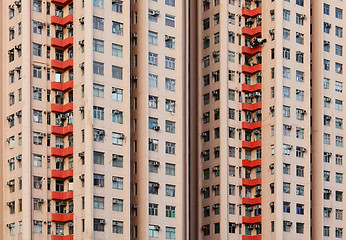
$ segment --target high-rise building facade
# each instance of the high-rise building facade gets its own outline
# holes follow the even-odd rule
[[[343,216],[345,203],[343,194],[344,190],[343,69],[343,1],[274,0],[270,1],[218,0],[185,1],[181,0],[4,0],[0,3],[1,21],[0,57],[1,90],[1,181],[0,200],[3,206],[0,212],[0,239],[45,239],[60,240],[83,239],[237,239],[249,240],[270,239],[343,239],[345,234]]]

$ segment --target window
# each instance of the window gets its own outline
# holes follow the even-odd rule
[[[175,92],[175,80],[170,78],[165,78],[165,89],[169,91]]]
[[[338,220],[343,220],[343,210],[337,209],[335,211],[335,216],[336,214],[335,219]]]
[[[165,110],[168,112],[175,113],[175,101],[167,99],[166,98],[165,105]]]
[[[330,32],[331,24],[326,22],[324,22],[324,33],[325,33],[329,34]]]
[[[104,63],[94,61],[93,64],[93,73],[99,75],[104,75]]]
[[[304,34],[300,33],[297,32],[296,35],[296,43],[303,44],[304,44]]]
[[[165,36],[165,46],[168,48],[174,49],[175,47],[175,37],[170,36],[166,35]]]
[[[149,215],[154,216],[158,216],[158,204],[150,203],[149,204]]]
[[[149,151],[159,152],[158,151],[158,145],[159,141],[156,139],[151,139],[150,137],[149,142]]]
[[[335,200],[339,202],[342,202],[343,200],[343,192],[337,191],[335,193]]]
[[[300,120],[304,120],[304,116],[306,113],[306,111],[302,109],[298,109],[297,107],[296,112],[296,119]]]
[[[342,82],[336,81],[335,82],[335,91],[338,92],[342,92]]]
[[[166,184],[166,196],[171,197],[175,197],[175,187],[174,185],[170,185]]]
[[[38,12],[42,12],[42,1],[40,0],[33,0],[33,11]]]
[[[112,21],[112,33],[115,34],[119,35],[123,35],[123,24],[118,22]]]
[[[343,28],[341,27],[336,26],[335,29],[335,35],[338,37],[342,38],[343,34]]]
[[[175,206],[171,206],[167,205],[166,208],[166,217],[171,218],[175,218],[175,208],[176,208]]]
[[[94,174],[94,186],[99,187],[104,187],[104,175],[98,174]]]
[[[150,31],[149,30],[148,37],[148,42],[152,44],[157,45],[158,43],[158,33]]]
[[[103,0],[93,0],[93,5],[96,7],[103,8],[104,6],[104,4]]]
[[[330,60],[324,59],[324,70],[329,71],[330,69]]]
[[[288,87],[284,86],[283,89],[283,97],[290,98],[290,87]]]
[[[330,13],[330,5],[324,3],[324,9],[323,7],[324,14],[329,15]]]
[[[342,19],[343,17],[343,10],[339,8],[336,7],[335,10],[335,17],[339,19]]]
[[[341,136],[336,136],[336,146],[339,147],[343,147],[343,137]]]
[[[93,96],[99,97],[103,98],[104,96],[104,86],[102,85],[97,84],[93,84]]]
[[[290,21],[290,11],[285,9],[283,9],[283,19],[287,21]]]
[[[283,48],[283,58],[284,58],[289,60],[290,58],[290,49],[286,48]]]
[[[113,220],[113,225],[112,232],[115,233],[119,234],[123,234],[123,222],[121,221],[117,221]]]
[[[104,109],[105,108],[101,107],[94,106],[93,109],[93,115],[94,119],[104,120]]]
[[[104,165],[104,154],[105,153],[101,152],[94,151],[93,154],[93,160],[94,164]]]
[[[341,173],[336,173],[336,177],[335,175],[336,179],[336,183],[343,183],[343,174]]]
[[[153,53],[149,52],[148,57],[148,61],[149,65],[152,65],[157,66],[158,64],[158,54]]]
[[[291,229],[292,222],[288,221],[283,221],[283,231],[286,232],[290,232],[290,227]]]
[[[42,221],[34,220],[33,223],[33,231],[34,233],[38,233],[42,234],[42,229],[43,223]]]
[[[304,101],[304,91],[302,90],[296,89],[296,100],[299,101]]]
[[[158,194],[158,190],[160,185],[158,184],[160,183],[150,182],[149,183],[149,194],[159,195]]]
[[[303,14],[300,14],[296,13],[296,24],[301,25],[303,25],[304,21],[303,21],[305,17]]]
[[[124,134],[120,133],[113,132],[112,135],[112,144],[114,145],[123,146],[123,142],[125,137]]]
[[[296,226],[296,233],[300,234],[304,234],[304,223],[298,223],[297,221]]]
[[[42,111],[34,110],[33,111],[33,121],[37,123],[42,123]]]
[[[168,69],[175,70],[175,58],[165,56],[165,68]]]
[[[175,176],[175,164],[166,163],[165,169],[165,173],[166,175]]]
[[[343,50],[342,46],[337,44],[335,46],[335,54],[339,56],[340,56],[344,55],[342,54]]]
[[[291,165],[287,163],[283,163],[283,174],[285,174],[290,175],[290,167]]]
[[[102,197],[94,196],[93,199],[93,205],[95,209],[104,209],[104,197]]]
[[[300,177],[304,177],[304,166],[296,166],[296,176]]]
[[[330,227],[328,226],[324,226],[323,229],[323,236],[329,237],[330,235]]]
[[[34,185],[34,189],[42,189],[42,177],[33,176],[35,177],[33,177]]]
[[[290,213],[290,202],[283,202],[283,212],[286,213]]]
[[[288,29],[283,28],[283,39],[288,40],[290,40],[290,30]]]
[[[149,164],[148,169],[149,167],[149,172],[154,173],[158,173],[158,169],[160,164],[158,161],[155,161],[149,160]]]
[[[335,109],[341,111],[342,111],[343,107],[342,106],[343,102],[341,100],[337,100],[336,98],[335,103]]]
[[[337,154],[335,158],[336,162],[336,165],[342,165],[343,163],[343,157],[344,156],[340,155]]]
[[[94,231],[103,232],[104,232],[105,221],[104,219],[100,219],[94,218]]]
[[[104,41],[96,39],[93,39],[93,51],[95,52],[104,53]]]
[[[119,13],[122,13],[123,7],[123,1],[112,1],[112,11]]]
[[[299,82],[304,82],[304,72],[298,71],[297,69],[296,74],[296,81]]]
[[[158,77],[157,75],[149,74],[149,86],[152,87],[153,87],[157,88],[158,84]]]
[[[36,167],[42,167],[42,155],[40,155],[34,154],[33,157],[33,166]]]
[[[40,44],[33,43],[33,55],[36,56],[37,56],[41,57],[42,55],[42,45]]]
[[[290,106],[285,106],[284,104],[283,109],[283,116],[286,117],[290,117]]]
[[[283,68],[283,77],[287,79],[290,79],[290,68],[284,67]]]
[[[330,84],[330,80],[328,78],[324,78],[323,82],[324,88],[325,89],[329,89]]]
[[[285,183],[284,181],[283,186],[283,192],[289,194],[290,192],[290,183]]]
[[[329,183],[330,179],[330,171],[324,171],[324,178],[323,176],[324,181],[328,181]]]
[[[112,88],[112,100],[119,101],[123,101],[123,90],[118,88]]]
[[[151,237],[158,238],[159,228],[158,226],[154,225],[149,225],[149,237]]]
[[[93,28],[99,30],[104,31],[104,20],[105,19],[94,16],[93,19]]]
[[[40,34],[42,34],[42,26],[41,28],[42,24],[42,23],[35,21],[33,23],[33,33]]]
[[[339,129],[343,129],[343,119],[339,118],[335,118],[335,127]]]
[[[38,78],[40,78],[41,80],[42,76],[42,67],[34,65],[33,68],[33,77]]]
[[[123,178],[119,177],[112,177],[112,188],[114,189],[123,190]]]
[[[158,22],[158,17],[160,13],[160,12],[155,10],[149,9],[148,12],[148,17],[149,21],[156,23]]]
[[[171,27],[175,27],[175,16],[170,15],[166,14],[165,17],[165,25]]]
[[[335,237],[338,238],[342,238],[343,236],[343,228],[341,228],[337,227],[336,229],[335,227]]]
[[[124,200],[120,199],[113,198],[112,210],[114,211],[123,212],[123,201]]]

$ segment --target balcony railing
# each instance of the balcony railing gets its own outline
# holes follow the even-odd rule
[[[51,104],[51,110],[52,112],[65,113],[72,111],[73,111],[73,103],[71,102],[72,103],[63,104],[65,105],[55,104]]]
[[[245,35],[252,37],[262,33],[262,27],[260,26],[258,26],[254,28],[243,27],[242,30],[242,34]]]
[[[244,73],[253,74],[262,70],[262,64],[257,64],[252,66],[246,65],[242,65],[242,72]]]
[[[256,205],[261,204],[261,197],[257,197],[255,198],[242,198],[242,204],[245,205]]]
[[[53,191],[52,194],[52,199],[55,200],[66,200],[73,199],[73,191],[61,192]]]
[[[65,71],[73,67],[73,59],[71,58],[69,59],[68,59],[64,61],[55,60],[51,60],[51,67],[57,69],[64,71]]]
[[[63,83],[59,82],[51,82],[51,89],[57,91],[65,92],[71,90],[73,87],[73,81],[71,80],[68,81]]]
[[[242,238],[242,240],[261,240],[261,238],[262,240],[261,235],[252,235],[254,236],[247,235],[243,235]]]
[[[65,236],[57,235],[52,235],[51,239],[54,240],[73,240],[73,235],[63,235]]]
[[[62,48],[65,49],[73,45],[73,37],[69,37],[65,39],[53,38],[51,38],[51,45],[54,47]]]
[[[261,185],[262,181],[262,178],[249,179],[245,178],[243,179],[242,180],[242,185],[245,186],[249,186],[251,187]]]
[[[51,173],[51,177],[53,178],[64,179],[68,178],[73,177],[73,169],[61,170],[59,170],[53,169]]]
[[[249,17],[254,17],[260,15],[262,12],[262,8],[260,7],[256,7],[258,8],[255,8],[251,10],[248,8],[243,8],[242,11],[242,16]]]
[[[243,216],[242,219],[242,223],[245,224],[249,224],[260,223],[262,219],[262,216],[258,216],[250,217]]]
[[[73,147],[61,148],[52,147],[51,150],[51,155],[54,156],[63,157],[63,158],[73,155]]]
[[[246,84],[242,84],[242,91],[245,92],[251,92],[258,91],[262,90],[262,85],[261,83],[257,83],[257,84],[250,85]]]
[[[51,130],[52,132],[52,134],[66,136],[64,135],[72,134],[73,132],[73,125],[68,125],[63,127],[57,126],[52,126]]]
[[[74,15],[70,14],[65,17],[53,16],[51,16],[51,24],[56,25],[66,26],[68,24],[72,24],[73,22],[73,16]]]
[[[242,110],[245,111],[253,111],[258,110],[262,108],[262,102],[259,102],[251,104],[249,103],[242,103]]]
[[[73,215],[74,217],[73,213],[59,214],[61,213],[52,213],[51,215],[53,223],[54,222],[68,222],[73,221]]]
[[[257,159],[255,160],[242,160],[242,166],[248,168],[253,168],[261,166],[261,159]]]
[[[51,0],[51,3],[59,5],[66,6],[66,5],[71,3],[73,0]]]

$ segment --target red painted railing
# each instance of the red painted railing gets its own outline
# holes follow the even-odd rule
[[[262,9],[261,7],[257,7],[257,8],[251,10],[246,8],[243,8],[242,11],[242,15],[248,17],[253,17],[261,14],[262,13]]]
[[[52,220],[52,221],[57,222],[66,222],[73,221],[73,213],[61,214],[57,213],[53,213],[51,214]]]
[[[55,170],[53,169],[51,173],[52,178],[66,179],[67,178],[73,177],[73,169],[61,170]]]
[[[257,216],[251,217],[243,216],[242,219],[242,223],[245,224],[249,224],[260,223],[261,221],[262,216]]]
[[[69,112],[73,110],[73,103],[71,102],[72,103],[63,104],[65,105],[55,104],[51,104],[51,111],[54,112],[64,113]]]
[[[51,240],[73,240],[73,235],[66,235],[62,236],[58,235],[52,235]]]
[[[67,157],[73,155],[73,147],[68,147],[63,149],[59,148],[53,147],[51,149],[51,155],[53,156],[64,157],[62,158]]]
[[[262,30],[262,28],[263,27],[259,26],[254,28],[243,27],[242,30],[242,34],[245,35],[252,37],[256,35],[261,34]]]
[[[253,168],[261,166],[261,159],[257,159],[255,160],[242,160],[242,166],[248,168]]]
[[[251,187],[261,185],[262,179],[260,178],[252,179],[248,179],[244,178],[243,180],[242,178],[242,185],[245,186],[249,186]]]
[[[54,68],[64,71],[68,70],[68,69],[73,67],[73,59],[71,58],[64,61],[52,60],[51,61],[51,67]]]
[[[247,235],[243,235],[242,238],[242,240],[261,240],[261,235],[255,235],[251,236]]]
[[[65,39],[51,38],[51,45],[54,47],[62,48],[65,49],[73,45],[73,37],[69,37]]]
[[[57,91],[65,92],[71,90],[73,87],[73,81],[71,80],[68,81],[63,83],[57,82],[51,82],[51,89]]]
[[[258,102],[256,103],[251,104],[249,103],[242,103],[242,110],[253,111],[257,110],[262,108],[262,102]]]
[[[55,16],[51,16],[51,24],[56,25],[54,24],[59,25],[60,25],[64,26],[68,24],[73,23],[73,16],[71,13],[70,15],[66,15],[68,16],[62,18],[62,17]]]
[[[52,126],[52,129],[51,127],[52,134],[61,135],[65,135],[72,134],[73,132],[73,125],[68,125],[63,127],[57,126]]]
[[[244,54],[253,55],[257,53],[262,51],[262,46],[260,45],[257,46],[252,48],[251,47],[243,46],[242,49],[242,53]]]
[[[242,198],[242,204],[245,205],[256,205],[261,204],[261,197],[256,197],[258,198]]]
[[[262,70],[262,64],[257,64],[253,66],[243,65],[242,66],[242,72],[244,73],[253,74]]]
[[[251,141],[242,141],[242,146],[243,148],[252,149],[257,148],[262,146],[261,140],[256,140],[258,141],[249,142]]]
[[[55,200],[65,200],[72,199],[73,197],[73,191],[62,192],[58,192],[54,191],[52,193],[52,199]]]
[[[258,91],[262,90],[262,83],[256,83],[258,84],[250,85],[246,84],[242,84],[242,91],[247,92],[251,92]]]
[[[256,121],[258,122],[247,123],[249,122],[242,122],[242,127],[243,129],[252,130],[259,128],[261,128],[262,124],[262,122],[260,121]]]
[[[65,6],[73,1],[74,0],[51,0],[51,4],[52,3]]]

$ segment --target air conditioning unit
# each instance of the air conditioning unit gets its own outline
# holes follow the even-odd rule
[[[137,33],[132,33],[131,37],[132,35],[132,38],[137,38]]]
[[[274,206],[274,202],[270,202],[269,206],[272,207]]]
[[[158,183],[154,183],[151,185],[155,188],[159,188],[160,186],[160,184]]]
[[[6,224],[6,227],[11,228],[12,226],[12,224]]]
[[[292,226],[292,222],[290,221],[288,221],[287,224],[287,226]]]
[[[215,166],[213,167],[212,168],[213,171],[218,171],[219,169],[219,167],[217,166]]]
[[[331,98],[329,97],[325,97],[325,101],[327,102],[331,102]]]
[[[270,164],[269,167],[270,169],[274,169],[274,164]]]
[[[257,135],[261,133],[261,131],[259,130],[255,130],[253,131],[255,135]]]
[[[212,92],[212,93],[214,96],[218,94],[219,93],[215,90],[213,91]]]
[[[219,72],[218,71],[214,71],[213,70],[212,75],[215,76],[219,75]]]
[[[84,69],[84,62],[83,62],[79,64],[79,67],[82,69]]]
[[[56,28],[56,31],[63,31],[63,27],[61,26],[56,26],[55,30]]]
[[[202,151],[201,154],[202,156],[206,156],[207,154],[207,152],[206,151]]]
[[[289,145],[288,148],[289,149],[293,149],[293,145]]]
[[[154,125],[153,130],[158,131],[160,130],[160,126],[155,126]]]
[[[207,188],[201,188],[201,190],[202,192],[206,192],[207,190]]]
[[[17,7],[21,6],[21,1],[16,1],[14,2]]]
[[[206,132],[204,132],[200,135],[203,137],[207,137],[208,135],[208,133]]]
[[[81,152],[77,154],[79,155],[78,156],[81,158],[83,158],[85,156],[85,152]]]
[[[205,225],[201,227],[202,230],[206,230],[210,228],[206,225]]]
[[[79,43],[79,45],[84,46],[84,40],[80,40]]]
[[[8,54],[11,55],[9,54],[14,54],[14,50],[12,49],[13,50],[8,50]]]
[[[270,31],[269,29],[269,34],[273,35],[275,31],[273,30],[275,29],[271,29]]]
[[[64,201],[63,201],[61,202],[60,203],[61,206],[66,206],[68,204]]]
[[[100,225],[101,224],[105,225],[106,223],[107,222],[103,219],[101,219],[100,221]]]
[[[253,207],[248,207],[247,210],[249,211],[253,211]]]
[[[112,202],[116,204],[117,203],[119,203],[119,200],[114,198]]]
[[[154,226],[155,230],[160,230],[160,226],[156,225]]]
[[[8,163],[14,163],[14,159],[10,159],[9,158]]]
[[[137,204],[132,204],[132,208],[137,209],[138,205],[137,207]]]
[[[136,76],[132,76],[132,80],[137,80],[139,78]]]
[[[68,29],[72,29],[73,28],[73,24],[67,24],[66,28]]]
[[[305,152],[308,150],[306,148],[302,148],[302,151]]]
[[[42,198],[37,201],[40,203],[44,203],[44,198],[43,200]]]
[[[79,179],[83,181],[84,181],[85,177],[85,175],[83,174],[79,176]]]
[[[56,95],[61,96],[63,95],[63,93],[59,91],[58,92],[57,90]]]
[[[153,164],[155,166],[160,166],[160,162],[158,161],[154,161]]]
[[[79,19],[79,23],[84,24],[84,17],[80,18]]]
[[[211,207],[214,209],[216,209],[220,207],[216,204],[215,204]]]
[[[14,202],[7,202],[7,206],[11,207],[12,206],[14,205]]]
[[[261,191],[261,186],[256,186],[255,189],[257,191]]]
[[[252,224],[251,226],[250,224],[248,227],[249,230],[252,230],[253,228]]]
[[[220,53],[221,52],[214,51],[213,54],[214,57],[218,56]]]
[[[22,49],[21,44],[17,45],[15,47],[16,50],[21,50]]]
[[[156,17],[160,15],[160,11],[156,10],[153,10],[150,14],[152,15],[150,16],[155,16]]]
[[[70,227],[73,227],[74,226],[73,222],[69,222],[67,225]]]
[[[272,112],[274,111],[274,106],[272,106],[268,109]]]
[[[37,26],[39,27],[37,28],[43,28],[44,24],[42,22],[38,22]]]
[[[18,155],[17,157],[16,155],[16,159],[19,161],[23,160],[22,159],[22,155]]]
[[[14,181],[8,181],[7,184],[9,186],[14,186]]]
[[[79,111],[84,111],[84,107],[79,107]]]
[[[9,73],[11,75],[13,75],[14,74],[14,70],[10,70]]]
[[[289,130],[293,129],[292,128],[292,125],[287,125],[286,129],[287,128]]]
[[[21,67],[15,67],[15,69],[14,70],[18,72],[21,71]]]
[[[210,115],[209,111],[208,113],[207,111],[205,114],[204,112],[204,117],[209,117]]]
[[[212,185],[212,189],[214,189],[214,190],[218,188],[218,186],[216,185]]]
[[[125,137],[125,135],[124,134],[120,134],[119,139],[124,139]]]

